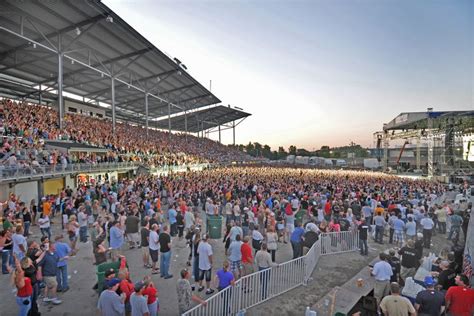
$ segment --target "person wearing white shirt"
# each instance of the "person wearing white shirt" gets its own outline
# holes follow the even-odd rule
[[[201,285],[205,277],[206,283],[207,287],[206,294],[209,295],[215,292],[211,287],[212,268],[213,260],[213,253],[211,245],[208,242],[208,234],[204,234],[201,241],[198,246],[197,251],[199,255],[199,261],[198,265],[199,269],[199,287],[198,291],[201,292],[205,288]]]
[[[433,220],[429,217],[428,213],[425,213],[425,218],[421,219],[420,224],[423,228],[423,234],[424,248],[425,248],[429,249],[430,247],[432,234],[432,230],[434,226],[434,224]]]
[[[148,237],[149,247],[150,257],[152,260],[152,274],[158,274],[159,270],[158,271],[157,265],[156,267],[159,257],[159,251],[160,247],[159,242],[159,234],[158,236],[159,225],[157,224],[153,224],[151,228],[150,233]]]
[[[384,252],[379,254],[380,261],[375,264],[371,270],[371,275],[375,277],[374,296],[377,301],[377,306],[379,306],[382,299],[389,294],[390,286],[390,281],[392,274],[393,276],[393,271],[391,265],[387,261],[387,256]]]

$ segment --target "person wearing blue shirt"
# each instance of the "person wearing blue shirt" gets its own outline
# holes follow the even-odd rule
[[[403,246],[404,238],[403,239],[403,234],[405,227],[405,223],[402,219],[402,215],[400,214],[398,214],[397,219],[396,218],[393,222],[394,234],[394,238],[393,240],[397,246],[398,244],[400,248]]]
[[[56,277],[58,285],[57,290],[59,292],[65,292],[69,290],[68,282],[68,278],[67,267],[69,255],[71,252],[70,246],[66,243],[62,242],[63,237],[64,236],[60,235],[55,237],[56,254],[60,257],[57,265]]]
[[[292,245],[293,253],[293,259],[300,257],[303,255],[303,250],[302,243],[304,239],[303,235],[304,235],[305,232],[301,225],[297,220],[295,223],[295,228],[290,237],[290,241]]]
[[[168,215],[170,226],[170,234],[173,238],[176,235],[177,231],[177,219],[176,221],[177,212],[175,209],[175,205],[173,205],[168,211]]]
[[[119,259],[120,255],[120,251],[124,242],[124,232],[118,227],[120,223],[116,220],[110,230],[110,244],[112,259],[112,261],[116,261]]]
[[[376,263],[371,270],[371,275],[375,277],[374,296],[377,301],[377,306],[379,306],[382,299],[389,294],[390,286],[390,280],[393,273],[392,267],[387,261],[387,256],[384,252],[379,254],[380,261]]]

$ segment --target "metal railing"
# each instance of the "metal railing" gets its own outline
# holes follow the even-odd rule
[[[91,164],[81,163],[62,165],[63,164],[50,165],[28,166],[0,166],[0,180],[16,179],[28,177],[46,176],[66,173],[85,172],[91,172],[105,170],[112,170],[129,169],[137,167],[141,164],[137,162],[116,162],[112,163],[101,163]]]
[[[183,314],[185,316],[226,315],[243,315],[246,309],[250,308],[293,289],[301,285],[305,285],[311,280],[311,276],[321,256],[325,255],[341,253],[358,250],[358,231],[346,231],[341,232],[322,234],[305,255],[278,265],[278,266],[263,270],[254,273],[243,277],[234,283],[236,285],[228,287],[206,300],[206,306],[202,305],[198,305]]]

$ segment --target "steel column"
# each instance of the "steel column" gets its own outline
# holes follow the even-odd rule
[[[168,138],[171,139],[171,113],[170,114],[171,110],[171,106],[169,102],[168,103],[168,127],[169,133]]]
[[[188,130],[187,119],[187,111],[183,112],[185,113],[185,139],[187,143]]]
[[[235,128],[236,124],[235,126],[235,121],[233,121],[233,127],[232,125],[233,131],[233,144],[235,147]]]
[[[432,178],[434,174],[433,151],[434,144],[433,125],[433,120],[431,116],[431,114],[433,110],[433,108],[429,108],[427,109],[428,115],[427,129],[428,141],[428,178]]]
[[[62,52],[58,52],[58,94],[59,126],[59,127],[61,131],[64,127],[64,106],[63,101],[64,103],[63,96],[63,56]]]
[[[148,98],[148,93],[145,93],[145,107],[146,123],[146,135],[148,139],[149,131],[149,115]]]
[[[116,117],[115,98],[115,77],[113,76],[111,76],[111,93],[112,119],[112,126],[113,134],[115,137],[116,131]]]
[[[38,99],[40,106],[42,103],[42,86],[40,83],[39,88],[39,101]]]
[[[218,128],[219,136],[219,143],[223,143],[221,141],[221,127],[219,124]]]
[[[421,136],[421,131],[420,131],[416,139],[416,169],[419,170],[421,169],[421,140],[422,134]]]

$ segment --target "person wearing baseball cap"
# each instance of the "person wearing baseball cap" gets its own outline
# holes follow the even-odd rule
[[[130,298],[131,312],[131,316],[148,316],[150,315],[147,303],[147,299],[143,295],[143,290],[145,286],[145,284],[143,281],[139,281],[134,284],[134,293],[131,294]]]
[[[103,316],[118,315],[116,316],[124,315],[125,311],[125,299],[126,297],[124,293],[120,296],[116,293],[120,283],[120,279],[116,278],[113,278],[105,282],[106,290],[102,292],[99,298],[98,304],[98,308]]]
[[[444,313],[445,307],[445,301],[444,294],[434,288],[435,284],[434,280],[432,276],[425,276],[424,283],[426,290],[421,291],[417,294],[416,299],[415,308],[418,314],[426,316],[431,315],[440,315]]]

